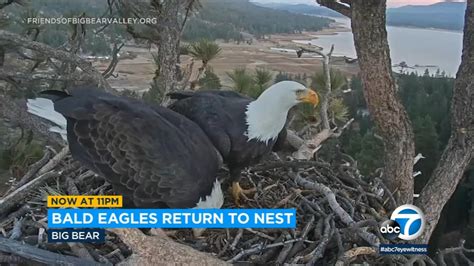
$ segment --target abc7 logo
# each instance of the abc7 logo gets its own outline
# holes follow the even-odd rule
[[[413,240],[420,236],[423,232],[425,224],[424,216],[422,212],[418,207],[408,204],[401,206],[394,210],[389,220],[387,220],[381,224],[380,231],[383,236],[388,239],[393,240],[397,238],[397,237],[403,240]]]

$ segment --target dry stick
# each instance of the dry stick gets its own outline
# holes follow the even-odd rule
[[[300,47],[300,53],[305,52],[310,52],[315,53],[319,55],[323,58],[323,67],[325,79],[325,89],[326,91],[321,103],[320,114],[322,122],[322,126],[323,130],[315,135],[310,139],[306,141],[299,147],[297,152],[294,153],[294,157],[298,159],[309,159],[313,157],[318,148],[323,142],[332,137],[339,137],[344,129],[350,125],[354,120],[354,119],[349,120],[343,128],[336,132],[337,128],[332,129],[330,125],[328,113],[329,103],[332,91],[331,79],[330,62],[331,56],[334,50],[334,45],[332,45],[330,51],[326,54],[319,50],[315,49],[311,49]]]
[[[276,265],[280,265],[283,264],[288,256],[289,252],[291,251],[294,244],[292,243],[291,243],[284,245],[284,246],[281,250],[277,258],[275,263]],[[285,239],[288,240],[292,237],[286,232],[285,235]]]
[[[332,220],[332,215],[330,215],[325,219],[324,223],[325,225],[324,234],[322,240],[314,250],[310,253],[303,257],[307,261],[308,261],[309,265],[314,265],[318,259],[322,258],[325,250],[326,250],[327,245],[332,238],[332,236],[334,229],[331,225],[330,221]]]
[[[278,254],[278,248],[272,248],[274,249],[269,249],[256,258],[257,259],[252,260],[252,263],[259,265],[264,265],[269,261],[274,259]],[[273,242],[279,242],[284,241],[284,237],[285,237],[284,233],[281,233],[277,239]]]
[[[112,59],[108,67],[104,70],[102,74],[104,77],[106,79],[113,75],[113,73],[119,61],[119,59],[118,55],[120,51],[125,44],[126,43],[122,43],[119,45],[116,44],[118,43],[114,43],[114,47],[112,53]]]
[[[271,248],[285,245],[291,243],[297,242],[302,240],[301,238],[297,238],[297,239],[290,240],[277,243],[275,243],[267,245],[258,244],[258,245],[252,248],[245,250],[243,250],[234,257],[231,259],[226,262],[233,263],[237,261],[242,257],[248,255],[267,249]]]
[[[88,260],[95,261],[91,254],[89,252],[85,247],[84,244],[80,243],[68,242],[68,244],[71,250],[77,257],[84,258]]]
[[[17,205],[23,203],[27,199],[27,195],[32,191],[38,189],[41,185],[49,180],[60,176],[60,173],[52,171],[54,172],[49,172],[39,176],[16,190],[2,199],[0,201],[0,214],[8,213],[11,209]]]
[[[116,256],[122,261],[124,260],[124,256],[121,254],[121,250],[118,248],[109,253],[104,256],[109,259],[110,259],[114,257],[115,256]]]
[[[286,161],[271,163],[266,164],[256,167],[251,168],[251,171],[255,172],[272,170],[278,168],[297,168],[318,167],[328,167],[328,164],[323,163],[314,161],[300,160],[296,160],[294,161]]]
[[[58,165],[63,159],[67,154],[70,149],[66,146],[57,154],[45,165],[38,171],[38,177],[25,184],[17,189],[0,200],[0,214],[6,213],[12,208],[16,205],[21,203],[25,201],[29,192],[36,189],[49,180],[56,177],[60,176],[60,172],[48,172],[52,169]]]
[[[22,229],[23,222],[23,218],[19,218],[21,219],[15,219],[13,228],[10,235],[9,239],[16,240],[20,238],[22,234],[21,227]]]
[[[316,50],[312,51],[322,56],[323,60],[323,65],[325,77],[325,85],[326,93],[323,99],[323,101],[321,105],[321,112],[322,122],[324,129],[330,129],[329,119],[328,114],[329,100],[331,93],[332,86],[331,83],[331,78],[330,67],[329,63],[331,58],[332,53],[334,49],[334,45],[332,45],[329,53],[325,54],[318,50]]]
[[[34,247],[17,241],[4,238],[0,238],[0,251],[10,253],[16,255],[38,262],[49,265],[103,265],[105,264],[100,264],[94,261],[87,260],[71,256],[62,255]]]
[[[87,74],[82,72],[80,73],[65,74],[63,75],[52,73],[26,73],[22,71],[13,71],[4,69],[0,69],[0,79],[4,80],[7,79],[12,79],[24,81],[29,82],[35,82],[43,80],[50,81],[84,81],[82,82],[90,81],[94,79]]]
[[[226,265],[224,262],[206,253],[197,251],[190,247],[176,242],[171,239],[153,236],[147,236],[145,235],[137,229],[122,229],[108,229],[120,237],[124,244],[131,248],[133,250],[133,254],[124,261],[121,262],[117,265],[145,265],[170,264],[187,265],[191,263],[198,265]]]
[[[419,255],[423,257],[425,261],[429,263],[430,265],[435,266],[436,266],[436,264],[433,260],[432,258],[427,255]]]
[[[48,172],[54,168],[65,158],[69,151],[69,147],[67,146],[66,146],[57,154],[45,165],[38,171],[38,175],[41,175],[47,172]]]
[[[395,209],[398,205],[392,193],[388,188],[382,181],[380,178],[375,178],[375,180],[383,189],[391,203],[393,209]]]
[[[416,255],[411,257],[405,264],[405,266],[416,265],[426,265],[426,261],[427,262],[431,265],[436,265],[436,264],[432,259],[425,255]]]
[[[30,208],[29,204],[24,204],[17,210],[11,213],[4,219],[0,222],[0,227],[3,227],[15,221],[16,218],[23,216],[29,211],[30,211]]]
[[[297,174],[295,178],[295,182],[307,189],[312,189],[324,195],[328,201],[329,205],[336,215],[340,218],[342,222],[348,226],[352,226],[355,222],[349,214],[341,207],[337,201],[334,193],[326,186],[322,184],[316,182],[312,182],[303,178],[298,174]],[[359,236],[373,246],[377,246],[380,244],[380,240],[376,236],[371,233],[362,230],[358,230]]]
[[[67,177],[66,180],[67,191],[69,195],[81,195],[81,194],[74,181],[71,177]]]
[[[234,240],[231,245],[231,249],[235,249],[243,234],[243,229],[239,229],[237,234]]]
[[[460,245],[459,247],[447,248],[443,250],[438,252],[438,262],[441,264],[445,263],[444,259],[444,255],[451,254],[453,254],[464,255],[464,257],[460,256],[465,260],[467,260],[468,264],[473,265],[474,263],[465,257],[466,256],[462,253],[466,252],[469,253],[474,253],[474,249],[468,249],[464,247],[465,241],[464,239],[460,241]]]
[[[51,151],[47,148],[46,150],[43,157],[39,160],[30,166],[29,169],[25,175],[15,184],[4,194],[6,195],[13,191],[19,187],[20,187],[29,181],[39,170],[42,167],[49,161],[51,155]]]
[[[360,229],[364,227],[367,227],[371,226],[376,229],[375,231],[379,239],[384,239],[384,238],[378,229],[380,225],[379,224],[375,219],[367,219],[365,220],[364,220],[357,222],[350,228],[348,229],[355,230]]]
[[[97,252],[97,251],[94,247],[86,246],[86,247],[91,255],[94,259],[96,261],[101,262],[99,263],[104,263],[111,264],[111,262],[106,258]]]
[[[297,150],[298,149],[304,144],[304,140],[294,131],[290,129],[288,129],[287,132],[287,140],[290,145],[295,149]]]
[[[301,238],[304,240],[307,236],[310,230],[313,228],[315,220],[315,216],[313,215],[311,215],[311,217],[302,230],[301,234]],[[292,257],[300,251],[303,247],[303,241],[301,241],[294,244],[288,256],[291,258]]]
[[[334,237],[336,241],[338,248],[338,257],[342,255],[344,253],[344,249],[341,236],[339,232],[338,228],[335,227],[334,230]]]
[[[110,92],[115,92],[106,81],[100,72],[99,72],[86,60],[81,58],[74,54],[56,49],[53,48],[45,44],[38,42],[32,41],[17,34],[9,32],[4,30],[0,30],[0,43],[12,45],[26,48],[63,62],[70,63],[76,65],[92,78],[99,86]]]
[[[74,182],[77,184],[83,183],[82,182],[86,179],[92,177],[95,175],[96,175],[93,171],[89,170],[86,171],[80,175],[78,177],[74,178]]]
[[[245,230],[246,230],[263,238],[270,239],[268,240],[275,241],[276,238],[274,237],[272,237],[262,232],[253,230],[254,229],[249,228],[245,228]]]
[[[337,266],[341,266],[346,265],[353,259],[360,255],[373,255],[377,254],[377,250],[375,248],[371,247],[356,247],[345,252],[343,256],[338,258],[338,261],[334,264]]]
[[[298,192],[294,191],[293,191],[284,198],[274,205],[273,208],[280,208],[285,205],[289,202],[291,198],[298,194]]]

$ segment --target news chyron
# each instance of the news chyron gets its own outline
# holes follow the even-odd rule
[[[381,234],[389,241],[405,241],[405,243],[389,244],[381,244],[379,247],[379,254],[383,255],[398,254],[428,254],[428,245],[424,244],[412,244],[408,241],[414,241],[424,232],[425,226],[425,218],[423,212],[416,206],[409,204],[405,204],[395,209],[391,215],[390,219],[387,220],[382,223],[379,229]]]
[[[117,228],[171,228],[175,229],[198,228],[269,228],[296,229],[296,209],[292,208],[288,209],[124,209],[122,196],[118,195],[111,196],[48,196],[48,242],[84,242],[101,243],[105,241],[105,230]]]

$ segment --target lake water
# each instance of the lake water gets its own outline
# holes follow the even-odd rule
[[[408,69],[408,71],[416,71],[421,74],[428,68],[430,73],[434,73],[438,68],[445,71],[447,75],[454,76],[461,61],[462,45],[462,33],[458,32],[430,29],[423,29],[387,26],[387,30],[391,56],[393,65],[397,64],[404,61],[410,66],[419,65],[413,69]],[[311,41],[315,45],[319,46],[328,51],[333,43],[334,45],[334,55],[346,56],[354,58],[357,56],[353,42],[352,32],[340,32],[335,35],[321,35]],[[350,19],[336,18],[336,21],[350,28]],[[394,68],[395,72],[400,68]]]

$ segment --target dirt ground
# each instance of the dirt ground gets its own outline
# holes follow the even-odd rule
[[[297,58],[295,50],[303,45],[292,42],[295,40],[311,40],[322,34],[335,34],[346,29],[339,27],[335,27],[318,32],[304,32],[300,34],[290,34],[272,35],[264,40],[254,40],[251,45],[244,43],[239,44],[219,42],[222,51],[217,58],[210,62],[210,66],[214,69],[215,73],[219,76],[224,87],[233,86],[226,73],[231,71],[236,68],[246,67],[250,72],[254,69],[259,67],[269,69],[276,75],[279,71],[297,74],[301,74],[305,73],[309,75],[321,69],[322,65],[321,59],[313,55],[303,54],[302,58]],[[132,52],[138,56],[133,59],[128,59],[120,60],[115,72],[118,77],[112,77],[108,80],[112,86],[120,90],[127,89],[142,92],[148,89],[154,73],[155,67],[152,55],[154,49],[127,46],[122,49],[122,53],[128,52]],[[333,58],[332,65],[336,68],[349,75],[359,72],[357,64],[348,64],[341,58]],[[181,63],[183,68],[187,68],[192,61],[191,57],[187,56],[181,56]],[[108,64],[108,60],[93,63],[101,70],[104,70]],[[193,76],[201,64],[200,62],[195,62],[193,66]]]

